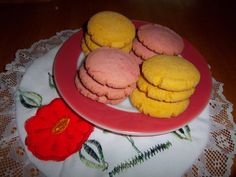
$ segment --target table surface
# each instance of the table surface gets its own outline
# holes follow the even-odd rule
[[[231,103],[236,104],[236,73],[236,63],[235,58],[236,44],[235,46],[236,37],[235,33],[236,29],[236,5],[235,1],[187,0],[115,0],[89,0],[81,1],[59,0],[36,0],[32,2],[29,0],[0,0],[0,57],[0,72],[3,72],[5,65],[11,62],[14,58],[15,53],[19,49],[29,48],[35,42],[41,39],[46,39],[52,36],[57,32],[68,29],[79,29],[88,18],[97,12],[104,10],[111,10],[119,12],[132,19],[136,19],[148,21],[164,25],[169,27],[191,42],[200,52],[205,58],[211,67],[213,77],[219,81],[224,83],[224,94]],[[235,157],[231,176],[236,176],[236,159]],[[234,110],[233,115],[236,122],[236,114]]]

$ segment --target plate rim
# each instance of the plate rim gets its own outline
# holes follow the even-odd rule
[[[78,114],[82,117],[96,126],[102,128],[102,129],[106,129],[115,133],[128,135],[143,136],[147,136],[165,134],[180,128],[184,126],[196,118],[204,109],[207,105],[209,100],[212,87],[212,79],[210,69],[209,69],[205,59],[195,47],[189,42],[185,39],[183,38],[185,44],[185,50],[189,49],[193,51],[196,56],[194,56],[200,58],[200,61],[195,61],[197,62],[201,62],[199,63],[204,65],[203,66],[195,66],[197,67],[203,67],[205,74],[207,73],[205,80],[208,80],[207,83],[208,84],[206,98],[204,98],[204,103],[201,104],[201,109],[198,109],[201,111],[196,112],[192,118],[187,119],[184,123],[178,126],[176,126],[167,130],[155,131],[143,131],[145,132],[138,131],[140,132],[129,130],[123,130],[121,129],[107,126],[107,124],[98,124],[98,122],[94,121],[94,118],[89,117],[81,112],[69,101],[67,96],[65,96],[62,90],[61,86],[61,82],[58,77],[58,59],[63,51],[66,47],[70,46],[71,41],[76,42],[77,38],[81,40],[83,35],[83,31],[81,28],[81,30],[72,35],[69,39],[66,40],[58,51],[55,57],[53,65],[53,70],[54,80],[57,87],[58,93],[65,102]],[[69,54],[70,57],[77,57],[76,63],[77,61],[78,63],[79,55],[81,54],[81,50],[80,43],[77,46],[80,51],[78,51],[72,54]],[[150,22],[138,20],[133,20],[134,24],[138,24],[140,25],[145,24]],[[180,117],[179,116],[168,119],[161,119],[167,121],[171,119],[177,119]],[[200,84],[204,78],[201,74]],[[155,119],[160,121],[160,118],[154,118],[150,117],[151,119]],[[191,105],[191,100],[192,96],[190,99],[190,103]],[[96,101],[96,104],[103,104],[101,103],[97,103]],[[143,113],[139,113],[137,114],[142,114],[143,116]],[[198,87],[198,85],[196,89],[197,91]],[[65,88],[62,89],[66,90]],[[183,56],[185,59],[184,55]],[[76,66],[75,67],[77,70]],[[76,75],[76,70],[75,73]]]

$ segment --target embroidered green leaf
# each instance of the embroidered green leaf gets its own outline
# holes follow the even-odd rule
[[[55,86],[54,79],[52,74],[48,73],[49,82],[49,86],[51,89],[55,89],[56,87]]]
[[[87,167],[92,168],[100,169],[105,170],[108,168],[108,164],[106,161],[105,164],[101,163],[96,163],[85,158],[85,157],[81,152],[80,150],[79,152],[79,157],[82,163],[84,163]]]
[[[165,143],[159,144],[154,146],[147,150],[143,152],[141,152],[136,155],[132,158],[123,162],[122,162],[114,167],[109,173],[109,177],[112,177],[119,174],[125,170],[130,169],[128,168],[135,167],[137,165],[142,163],[158,154],[160,152],[169,149],[172,145],[172,143],[168,141]]]
[[[41,106],[42,104],[42,96],[35,92],[29,91],[23,91],[19,90],[20,95],[19,96],[21,104],[27,108],[36,108]]]
[[[104,156],[103,153],[102,147],[98,141],[94,140],[87,140],[88,143],[91,143],[96,146],[97,149],[101,160],[104,162],[105,162]]]
[[[102,147],[98,141],[94,140],[88,140],[83,144],[83,148],[79,151],[79,156],[81,161],[87,166],[91,168],[95,168],[105,170],[108,168],[108,163],[105,161],[103,153]],[[84,154],[82,153],[83,151],[84,153]],[[95,149],[92,148],[94,147]]]
[[[191,132],[190,127],[188,125],[184,126],[184,127],[172,132],[175,136],[181,139],[183,139],[187,140],[192,141]]]
[[[83,147],[84,145],[84,150],[97,161],[100,162],[100,160],[98,156],[94,150],[88,145],[85,143],[84,143]]]

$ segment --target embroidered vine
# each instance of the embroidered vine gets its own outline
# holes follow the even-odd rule
[[[122,162],[114,167],[109,173],[109,177],[112,177],[121,173],[122,172],[142,163],[157,155],[160,152],[169,149],[172,145],[172,143],[168,141],[165,143],[159,144],[154,146],[143,152],[141,152],[136,155],[130,159],[124,162]]]

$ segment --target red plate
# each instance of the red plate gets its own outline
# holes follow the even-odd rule
[[[74,79],[76,75],[78,62],[81,51],[81,41],[83,34],[82,30],[81,30],[68,39],[59,50],[55,58],[54,67],[54,76],[56,85],[60,95],[73,110],[90,122],[101,128],[103,128],[117,133],[142,136],[147,135],[156,135],[170,132],[186,125],[200,114],[207,104],[210,96],[212,81],[211,74],[207,64],[201,54],[186,40],[184,40],[185,46],[182,55],[196,66],[200,72],[201,76],[200,82],[197,87],[195,92],[190,99],[190,104],[186,110],[180,115],[176,117],[168,119],[163,119],[153,118],[138,112],[131,112],[118,109],[89,99],[85,97],[78,92],[74,83]],[[137,27],[148,22],[134,20],[133,22]]]

